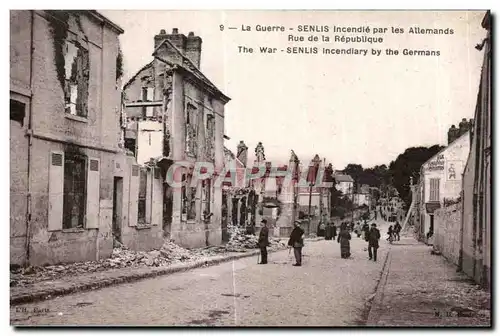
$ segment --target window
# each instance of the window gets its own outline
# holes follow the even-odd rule
[[[146,204],[147,187],[147,172],[146,168],[141,168],[140,171],[139,182],[139,186],[138,209],[138,223],[142,223],[142,224],[146,223],[146,209],[147,203]]]
[[[10,120],[12,120],[18,122],[23,126],[25,115],[25,110],[26,104],[23,103],[13,99],[10,99]]]
[[[65,153],[64,159],[63,215],[63,229],[79,228],[83,228],[84,226],[86,203],[86,190],[87,183],[86,179],[87,173],[86,168],[87,158],[83,155],[72,153]],[[62,165],[62,155],[57,154],[53,154],[52,161],[54,166]]]
[[[64,89],[65,103],[65,112],[72,115],[83,117],[87,117],[87,109],[88,91],[90,70],[89,61],[89,54],[87,50],[76,41],[66,42],[65,67],[66,80]]]
[[[211,191],[211,181],[208,179],[202,181],[202,214],[210,214]]]
[[[186,129],[186,134],[185,132],[186,138],[185,137],[186,145],[186,153],[191,156],[195,156],[197,151],[197,141],[196,137],[197,137],[198,130],[197,125],[198,127],[197,110],[194,105],[188,103],[186,107],[185,115]]]
[[[136,139],[130,138],[125,138],[125,148],[129,150],[136,156]]]
[[[438,178],[431,178],[430,180],[430,184],[429,201],[439,201],[440,199],[440,194],[439,185],[440,179]]]
[[[150,87],[142,87],[142,95],[141,100],[144,102],[150,102],[154,101],[154,88]],[[142,113],[143,117],[153,117],[154,107],[148,106],[143,106],[142,109]]]

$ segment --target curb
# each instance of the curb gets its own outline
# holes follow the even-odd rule
[[[386,285],[390,267],[390,257],[391,249],[390,247],[387,253],[381,273],[381,276],[376,286],[375,290],[375,294],[371,302],[365,326],[375,326],[378,321],[382,308],[381,308],[384,296],[385,285]]]
[[[222,263],[258,255],[260,254],[260,250],[254,250],[236,255],[222,256],[216,256],[210,259],[183,264],[173,265],[151,269],[143,273],[133,274],[102,279],[98,281],[63,287],[27,294],[23,294],[16,296],[10,298],[10,305],[17,305],[42,301],[49,299],[52,297],[65,295],[108,287],[114,285],[132,282],[144,279],[165,275],[187,271],[198,268],[212,266]],[[269,254],[285,250],[288,248],[285,247],[274,250],[269,250]],[[306,241],[313,242],[318,241],[323,239],[306,239]]]

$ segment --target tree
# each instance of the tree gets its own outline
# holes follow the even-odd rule
[[[394,186],[405,203],[409,204],[411,200],[411,196],[409,183],[410,177],[413,177],[415,183],[417,183],[419,178],[419,172],[422,165],[433,156],[443,149],[443,146],[436,145],[429,147],[413,147],[406,149],[404,153],[400,154],[396,159],[389,164],[389,172],[391,176],[391,184]]]
[[[350,163],[351,164],[348,164],[344,170],[344,174],[350,175],[354,180],[354,188],[356,189],[358,185],[359,182],[360,184],[360,178],[363,174],[364,171],[362,166],[363,165]]]

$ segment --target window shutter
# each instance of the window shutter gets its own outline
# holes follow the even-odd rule
[[[162,221],[162,213],[163,209],[162,206],[163,204],[162,185],[160,170],[159,168],[154,168],[154,178],[152,182],[153,183],[152,204],[152,225],[159,225]]]
[[[146,223],[151,224],[152,222],[152,217],[153,189],[153,173],[154,175],[153,169],[155,168],[152,168],[147,172],[146,177],[146,208],[145,215]]]
[[[146,97],[147,101],[154,101],[154,88],[150,87],[148,87],[146,92]]]
[[[100,188],[100,160],[96,158],[89,158],[88,162],[87,177],[87,193],[86,198],[87,202],[86,215],[86,229],[95,229],[99,228],[99,220]]]
[[[55,231],[62,230],[64,195],[63,191],[64,189],[64,152],[51,151],[49,161],[49,196],[48,219],[48,231]]]
[[[132,165],[131,170],[130,178],[129,197],[129,226],[136,226],[138,218],[138,211],[139,189],[139,176],[140,178],[139,169],[139,165]]]

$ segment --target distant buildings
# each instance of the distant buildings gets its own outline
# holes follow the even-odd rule
[[[372,195],[370,192],[370,186],[368,185],[361,185],[358,189],[354,194],[353,197],[353,201],[354,205],[358,207],[361,206],[366,206],[370,207],[372,203]]]
[[[336,187],[337,190],[342,192],[343,195],[351,195],[353,192],[354,185],[354,181],[352,177],[349,175],[338,173],[333,177],[335,177]]]

